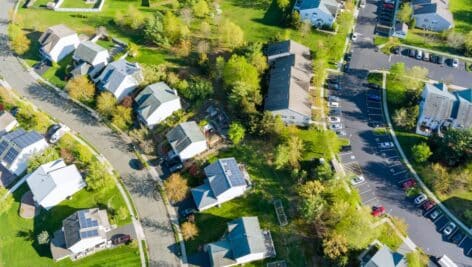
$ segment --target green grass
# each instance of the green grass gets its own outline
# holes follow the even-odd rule
[[[374,84],[379,85],[377,86],[382,86],[383,78],[383,74],[381,73],[369,73],[368,76],[368,82]]]
[[[64,88],[67,82],[65,81],[68,71],[70,68],[72,64],[72,55],[70,55],[65,58],[56,64],[55,64],[51,67],[43,74],[43,78],[47,80],[53,84],[54,85],[60,88]]]
[[[86,1],[84,0],[64,0],[63,4],[59,7],[64,8],[94,8],[95,4],[94,3],[90,4],[86,3]],[[98,5],[99,4],[99,0],[98,0],[96,4]]]
[[[389,224],[385,223],[384,223],[380,226],[380,235],[378,239],[380,242],[386,245],[391,249],[395,252],[400,246],[403,242],[403,240],[397,235]]]
[[[270,229],[277,251],[277,258],[286,260],[290,266],[307,266],[314,252],[312,247],[314,242],[301,237],[295,223],[290,218],[290,207],[288,199],[293,194],[290,189],[293,183],[288,174],[283,172],[275,171],[273,167],[267,164],[264,154],[261,153],[260,148],[264,146],[262,143],[250,143],[252,144],[241,145],[219,153],[218,157],[225,157],[234,156],[240,162],[245,164],[250,175],[254,187],[242,197],[236,199],[225,203],[220,207],[216,207],[200,213],[196,214],[196,222],[200,232],[196,239],[186,242],[187,250],[189,255],[201,249],[204,244],[216,241],[220,239],[226,230],[226,223],[242,216],[258,216],[262,229]],[[289,218],[289,225],[283,227],[279,227],[272,201],[275,197],[283,201],[286,213]],[[262,266],[261,261],[254,266]]]
[[[453,15],[455,27],[454,25],[455,30],[462,33],[469,33],[472,29],[472,0],[455,0],[449,2],[449,7]]]
[[[411,151],[412,147],[420,143],[428,141],[427,140],[427,138],[423,136],[419,135],[415,133],[401,131],[395,130],[395,135],[396,133],[397,138],[401,145],[405,154],[410,162],[414,162],[412,156]]]
[[[61,221],[66,217],[78,209],[94,207],[104,207],[109,203],[114,209],[124,204],[116,188],[106,193],[90,193],[83,190],[73,196],[73,199],[65,201],[60,204],[49,211],[42,210],[39,216],[34,219],[23,219],[18,216],[19,202],[21,197],[28,189],[27,185],[23,185],[13,194],[16,201],[13,206],[7,213],[0,216],[0,266],[36,266],[40,267],[59,266],[138,266],[140,262],[138,249],[126,246],[111,250],[104,251],[75,262],[68,260],[61,261],[57,263],[53,262],[48,245],[44,246],[40,246],[35,240],[37,234],[44,230],[48,231],[50,235],[61,227]],[[128,221],[119,223],[128,223]]]
[[[304,150],[302,154],[303,160],[311,160],[314,158],[324,158],[330,160],[332,156],[338,153],[342,145],[347,145],[350,140],[338,138],[336,134],[332,131],[321,131],[313,129],[307,130],[301,130],[299,133],[299,138],[303,141],[304,145]],[[331,144],[328,146],[325,144]]]

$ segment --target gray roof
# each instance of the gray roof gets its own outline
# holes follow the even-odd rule
[[[60,39],[71,35],[75,35],[76,33],[74,31],[62,24],[60,24],[48,28],[40,37],[39,40],[38,40],[44,51],[49,53],[55,46],[60,40]]]
[[[97,44],[90,41],[84,41],[80,43],[75,51],[73,56],[76,60],[80,60],[91,64],[99,53],[100,53],[107,50],[106,49]]]
[[[44,137],[38,133],[34,131],[27,132],[23,129],[19,129],[2,135],[0,139],[0,158],[9,165],[16,159],[23,149],[39,141],[44,140]]]
[[[199,210],[202,208],[212,206],[216,204],[217,200],[214,195],[209,185],[207,180],[206,179],[204,184],[197,187],[191,189],[192,196],[196,205]]]
[[[237,264],[236,260],[233,257],[232,251],[231,248],[231,243],[226,240],[223,240],[219,241],[208,244],[208,248],[207,250],[209,254],[210,258],[211,265],[214,267],[227,266],[229,266]]]
[[[223,158],[225,159],[220,159],[204,168],[204,171],[207,177],[212,191],[215,196],[217,196],[223,193],[232,187],[237,186],[242,186],[246,184],[243,173],[240,169],[238,164],[234,158]]]
[[[274,43],[269,44],[266,50],[266,53],[268,57],[280,54],[286,53],[295,54],[309,58],[310,56],[310,49],[307,47],[299,43],[292,40],[284,40],[286,41],[282,41]]]
[[[392,252],[387,246],[382,246],[376,253],[364,266],[367,267],[405,267],[407,266],[405,262],[404,256],[401,254],[396,252]]]
[[[336,13],[339,5],[337,1],[335,0],[303,0],[296,5],[297,10],[302,10],[318,8],[322,10],[335,16]]]
[[[0,114],[0,131],[4,131],[8,125],[12,124],[11,123],[16,121],[16,118],[8,112],[6,111],[1,111]]]
[[[190,121],[188,122],[184,122],[178,125],[174,128],[169,131],[166,136],[168,141],[172,147],[175,152],[180,153],[191,144],[197,142],[206,141],[205,137],[201,131],[199,127],[195,121]]]
[[[175,90],[171,89],[166,83],[162,82],[158,82],[147,86],[144,90],[139,93],[135,100],[138,106],[137,108],[142,118],[146,119],[150,117],[163,103],[169,102],[179,98]]]
[[[79,64],[71,71],[72,76],[74,77],[79,76],[83,76],[88,74],[92,67],[89,63],[85,62],[83,62]]]
[[[120,59],[122,60],[115,61],[107,65],[102,73],[99,78],[99,88],[105,89],[114,93],[119,87],[124,80],[128,77],[132,77],[136,86],[144,80],[142,75],[141,68],[138,63],[133,63],[129,62],[124,59]]]
[[[451,12],[448,8],[448,3],[443,1],[444,0],[415,0],[417,1],[412,1],[413,9],[413,15],[428,14],[436,14],[440,16],[447,21],[452,24],[453,22],[453,16]]]
[[[109,228],[110,226],[107,215],[106,210],[100,210],[97,208],[93,208],[91,209],[86,209],[77,211],[65,219],[63,221],[63,225],[66,247],[69,248],[81,240],[93,237],[101,236],[102,238],[106,238],[106,234],[103,228]]]
[[[448,91],[446,84],[442,83],[433,84],[431,83],[427,83],[426,82],[424,91],[425,89],[430,94],[434,94],[442,96],[448,98],[452,100],[456,100],[456,97]]]

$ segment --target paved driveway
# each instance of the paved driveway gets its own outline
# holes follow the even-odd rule
[[[6,38],[8,12],[14,5],[14,0],[0,0],[0,75],[14,88],[16,92],[29,100],[41,109],[65,124],[78,133],[99,150],[109,161],[122,177],[126,187],[130,194],[139,214],[149,248],[151,266],[180,266],[179,260],[175,255],[178,248],[175,242],[174,236],[163,201],[155,190],[156,183],[146,171],[137,171],[130,167],[130,162],[135,158],[133,154],[127,151],[127,145],[120,137],[76,105],[71,102],[63,100],[52,91],[38,84],[20,64],[15,57],[9,55],[5,42]]]

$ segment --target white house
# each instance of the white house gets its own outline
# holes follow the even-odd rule
[[[13,174],[18,175],[22,174],[27,168],[28,161],[34,154],[43,152],[48,146],[48,144],[42,135],[34,131],[27,132],[21,128],[12,132],[4,134],[0,138],[0,160],[1,164]]]
[[[185,122],[178,125],[174,128],[169,131],[166,136],[168,141],[172,148],[172,152],[176,155],[179,156],[182,161],[188,160],[205,151],[208,149],[207,143],[205,137],[201,131],[199,127],[195,121],[188,121],[190,122]]]
[[[191,189],[191,191],[193,198],[198,210],[202,211],[231,200],[240,196],[248,189],[249,181],[249,176],[242,166],[239,165],[234,158],[223,158],[225,159],[220,159],[206,167],[204,171],[207,177],[205,180],[204,184],[195,188]]]
[[[294,12],[299,12],[302,21],[310,21],[313,26],[317,27],[328,26],[332,26],[336,18],[340,4],[335,0],[297,0],[294,7]]]
[[[47,59],[53,62],[59,62],[68,55],[72,53],[78,46],[80,42],[78,35],[74,31],[62,24],[60,24],[48,28],[39,38],[39,42],[41,46],[40,50],[40,54]]]
[[[0,111],[0,132],[8,132],[10,131],[19,125],[18,122],[14,116],[10,113],[6,111]]]
[[[88,75],[93,77],[99,73],[108,63],[110,56],[107,49],[104,48],[97,44],[90,41],[84,41],[79,44],[73,55],[73,59],[75,64],[75,68],[71,72],[73,76]]]
[[[222,267],[239,265],[272,257],[275,257],[276,253],[270,232],[260,228],[258,217],[243,217],[227,223],[227,232],[223,238],[219,241],[205,245],[204,250],[208,253],[210,260],[210,265],[213,267]],[[210,231],[213,229],[206,229]]]
[[[181,105],[180,98],[175,90],[171,89],[165,82],[159,82],[147,86],[135,99],[137,107],[136,110],[139,118],[147,127],[151,128],[164,120],[174,112],[181,109]]]
[[[120,101],[125,97],[131,94],[138,86],[143,80],[142,70],[138,63],[133,63],[129,62],[124,59],[122,59],[111,63],[106,66],[104,70],[99,77],[95,80],[98,84],[99,89],[106,90],[110,92]]]
[[[63,224],[62,231],[64,235],[65,243],[66,248],[74,254],[83,253],[93,250],[97,247],[105,245],[107,240],[106,233],[112,229],[108,220],[107,211],[96,208],[80,210],[63,220]]]
[[[440,0],[414,0],[411,2],[413,9],[413,13],[412,17],[416,22],[416,27],[428,30],[439,32],[444,31],[450,29],[454,26],[454,22],[452,12],[449,10],[448,1]]]
[[[66,165],[63,159],[59,159],[42,165],[29,176],[26,181],[33,195],[33,199],[40,205],[47,210],[53,207],[80,190],[86,186],[86,184],[75,165]]]

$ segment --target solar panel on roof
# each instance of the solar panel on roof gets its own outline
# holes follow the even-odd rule
[[[226,176],[229,180],[232,186],[237,186],[246,184],[245,183],[245,181],[241,171],[239,168],[238,164],[233,160],[229,161],[230,160],[226,161],[224,165],[224,169]]]
[[[6,149],[7,149],[8,145],[9,144],[5,141],[2,141],[0,144],[0,154],[3,154]]]
[[[16,148],[11,147],[3,159],[3,160],[9,164],[10,164],[15,160],[19,153],[14,149]]]

